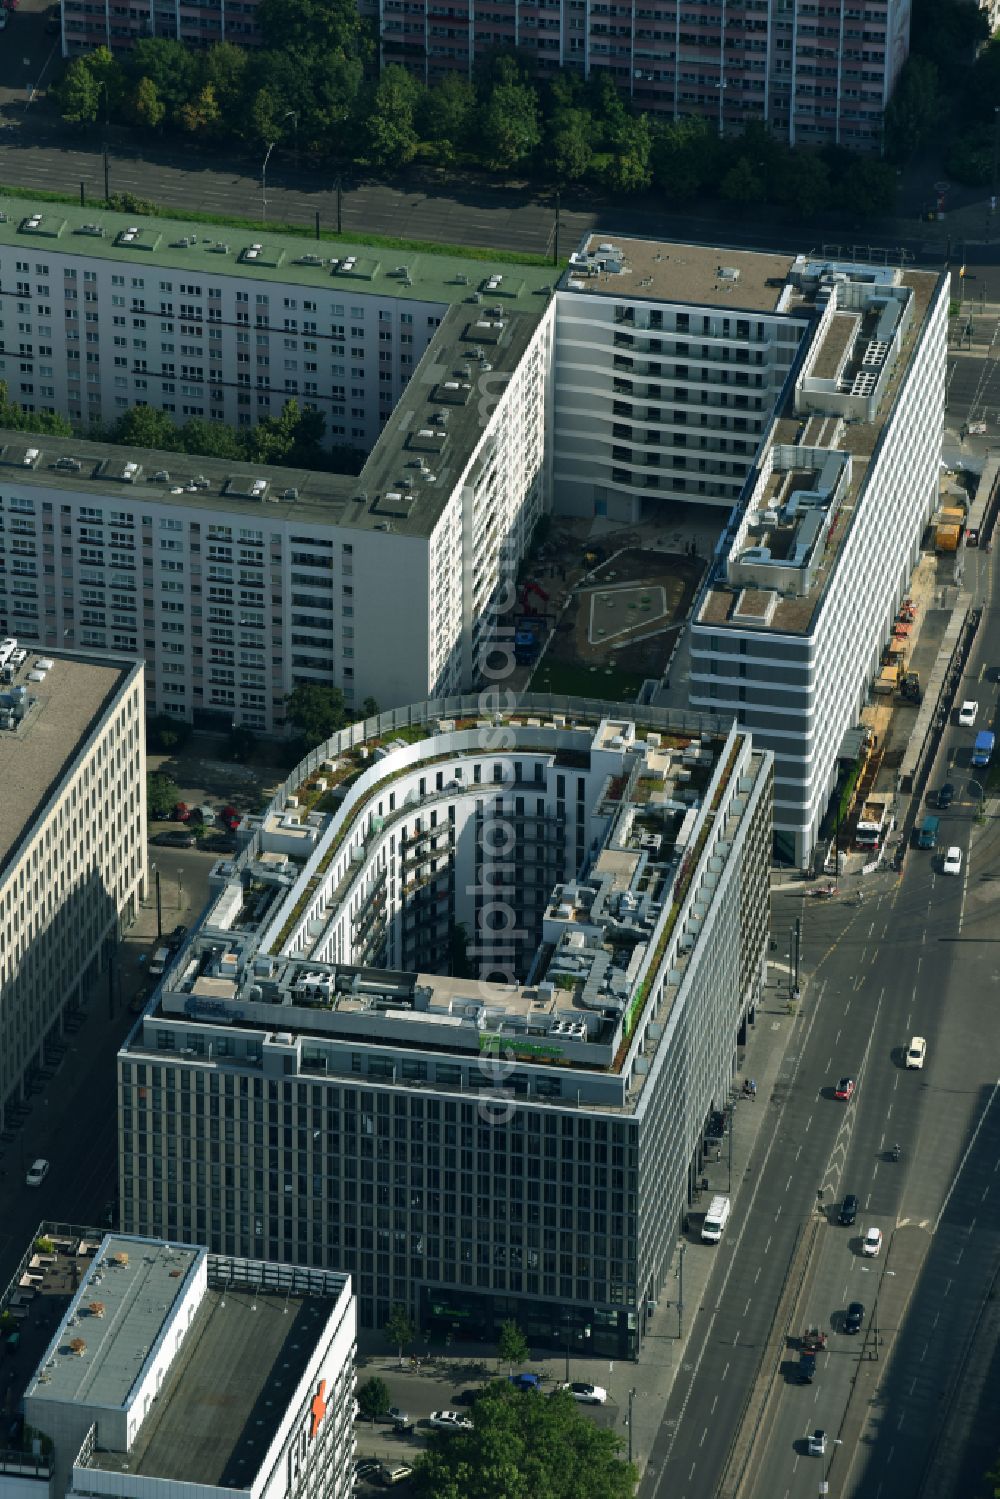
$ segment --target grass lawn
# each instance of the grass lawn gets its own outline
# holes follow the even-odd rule
[[[568,664],[556,661],[548,662],[543,659],[532,677],[530,689],[538,692],[597,698],[613,701],[634,702],[645,678],[635,673],[617,670],[608,671],[602,667],[593,672],[585,666]]]

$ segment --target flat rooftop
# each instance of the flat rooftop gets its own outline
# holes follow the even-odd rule
[[[523,357],[549,299],[537,295],[530,309],[493,314],[501,303],[449,308],[358,477],[125,446],[75,437],[37,436],[0,428],[0,479],[15,493],[26,496],[39,487],[130,506],[143,499],[259,519],[316,523],[369,531],[376,529],[423,537],[430,536],[483,430],[481,401],[495,396]]]
[[[24,1394],[40,1402],[122,1408],[152,1348],[184,1292],[202,1250],[109,1234],[93,1260],[48,1357]]]
[[[0,781],[5,791],[0,800],[0,872],[4,869],[22,839],[76,757],[82,742],[95,726],[136,663],[104,664],[82,655],[42,651],[24,646],[27,654],[12,683],[0,687],[0,700],[7,697],[13,688],[27,688],[29,708],[25,717],[14,729],[0,729]],[[28,680],[40,659],[52,662],[41,681]]]
[[[873,420],[853,420],[840,426],[834,414],[795,415],[795,391],[791,384],[770,431],[769,443],[809,443],[851,456],[851,478],[833,526],[826,539],[822,559],[809,590],[802,594],[782,593],[760,587],[761,600],[749,600],[750,589],[740,582],[730,583],[724,573],[717,573],[704,595],[696,622],[722,628],[752,628],[784,634],[806,634],[811,630],[826,589],[835,570],[858,507],[865,503],[865,486],[870,462],[893,408],[894,401],[918,340],[922,336],[940,279],[937,272],[909,270],[901,274],[899,284],[913,292],[913,317]],[[843,363],[860,318],[835,314],[820,353],[823,377],[829,378]],[[756,603],[758,618],[750,618]]]
[[[603,233],[590,235],[585,247],[587,252],[596,253],[601,245],[610,243],[625,254],[622,273],[603,273],[585,278],[584,292],[625,298],[654,299],[755,311],[775,311],[794,259],[794,255],[691,245],[662,240],[631,238]],[[560,284],[565,287],[572,268]]]
[[[121,213],[94,207],[36,202],[0,196],[0,252],[5,245],[43,262],[45,254],[84,255],[128,265],[133,273],[166,268],[207,279],[230,277],[262,283],[292,283],[342,294],[345,305],[360,294],[437,304],[466,302],[477,292],[515,307],[553,283],[554,268],[515,265],[505,261],[353,244],[341,238],[320,240],[310,235],[198,223],[186,219]]]
[[[121,1452],[94,1450],[91,1467],[119,1473],[125,1460],[129,1474],[231,1489],[250,1488],[331,1316],[330,1299],[257,1293],[247,1289],[208,1289],[150,1415],[141,1425],[126,1459]]]

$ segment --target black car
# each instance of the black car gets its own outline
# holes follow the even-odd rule
[[[162,846],[185,848],[195,847],[196,839],[191,833],[167,830],[156,834],[150,839],[151,843]]]
[[[803,1384],[811,1384],[815,1376],[817,1362],[815,1353],[803,1353],[800,1357],[798,1367],[798,1383]]]
[[[850,1226],[855,1223],[858,1210],[858,1197],[853,1194],[847,1194],[844,1199],[839,1214],[839,1223],[844,1226]]]
[[[846,1311],[843,1331],[847,1334],[857,1334],[861,1329],[865,1314],[865,1309],[862,1303],[856,1301],[849,1304]]]
[[[354,1464],[354,1477],[359,1480],[373,1478],[378,1474],[381,1465],[378,1459],[372,1458],[357,1458]]]
[[[452,1406],[460,1406],[465,1407],[473,1405],[482,1393],[479,1389],[469,1388],[452,1397],[451,1402]]]
[[[937,807],[943,810],[950,806],[953,802],[955,798],[955,787],[953,783],[944,783],[939,790],[937,794]]]

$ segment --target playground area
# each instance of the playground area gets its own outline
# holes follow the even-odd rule
[[[611,555],[580,580],[559,620],[554,637],[535,670],[531,683],[536,690],[634,700],[646,679],[660,679],[679,630],[685,622],[706,564],[705,558],[648,548],[639,545]]]

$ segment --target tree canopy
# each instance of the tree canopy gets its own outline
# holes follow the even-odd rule
[[[506,1379],[489,1384],[472,1408],[473,1432],[431,1433],[426,1454],[417,1459],[414,1484],[421,1499],[629,1499],[634,1493],[638,1474],[620,1455],[621,1439],[613,1432],[597,1426],[583,1414],[568,1392],[559,1390],[548,1396],[516,1390]]]
[[[343,693],[335,687],[313,682],[299,682],[287,697],[285,705],[287,720],[300,731],[306,749],[315,747],[329,738],[347,722],[347,715]]]

